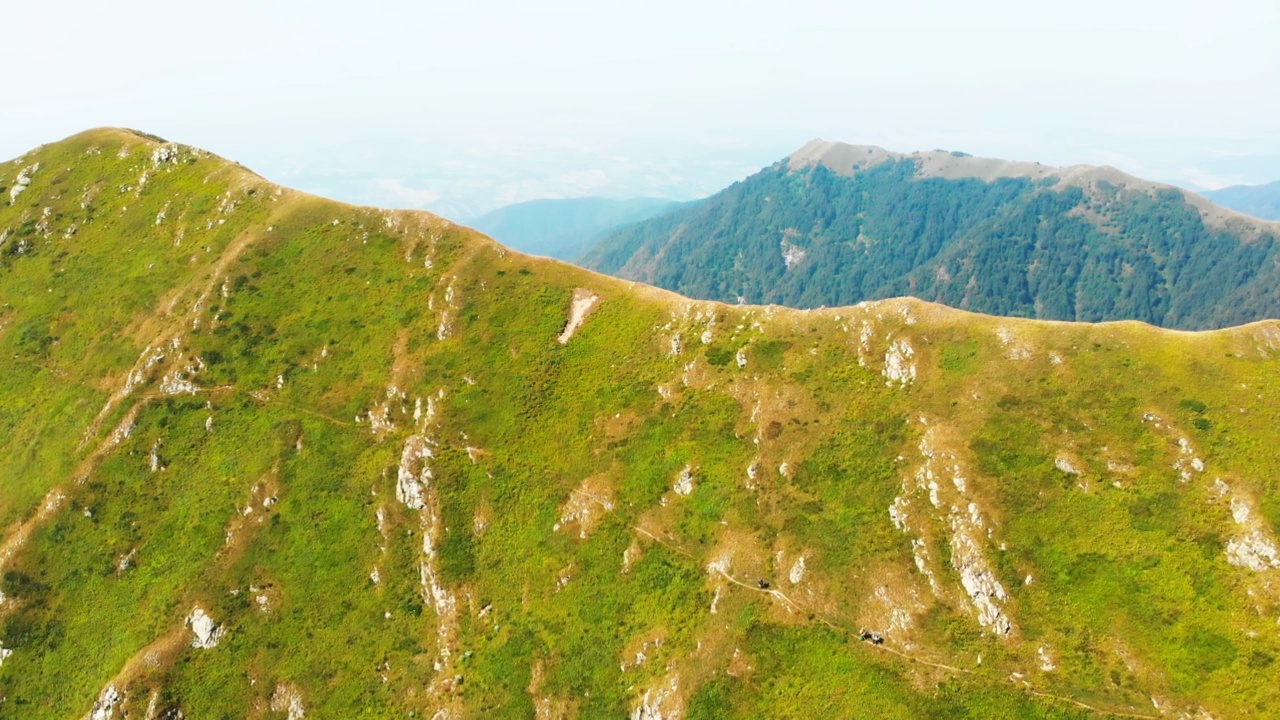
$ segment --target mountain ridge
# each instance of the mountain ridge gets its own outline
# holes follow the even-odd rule
[[[1203,193],[1211,200],[1245,214],[1268,221],[1280,221],[1280,180],[1260,185],[1237,185]]]
[[[472,230],[424,212],[352,207],[278,187],[204,151],[114,132],[78,135],[0,167],[0,182],[27,177],[15,203],[0,201],[0,632],[0,717],[250,717],[451,716],[808,717],[818,705],[838,716],[911,718],[965,712],[982,717],[1228,716],[1280,707],[1270,672],[1279,653],[1277,560],[1280,322],[1188,334],[1135,323],[1053,323],[979,315],[909,298],[809,311],[705,302],[511,250]]]
[[[941,151],[904,155],[869,146],[813,141],[797,152],[703,201],[614,231],[580,259],[586,267],[667,287],[687,295],[725,301],[777,303],[795,307],[833,306],[907,294],[961,308],[1000,315],[1089,321],[1131,319],[1183,329],[1222,327],[1280,314],[1280,297],[1275,294],[1280,226],[1219,209],[1201,197],[1174,187],[1130,178],[1117,171],[1081,166],[1064,170],[1041,165],[987,160]]]
[[[1032,161],[1016,161],[979,157],[962,152],[938,150],[903,153],[872,145],[858,145],[815,138],[784,159],[791,169],[796,170],[821,164],[838,174],[847,176],[873,167],[887,160],[909,160],[917,163],[919,176],[952,179],[972,178],[990,182],[996,179],[1024,177],[1036,181],[1056,179],[1059,185],[1086,187],[1100,181],[1145,191],[1170,190],[1179,192],[1200,210],[1205,219],[1214,223],[1247,227],[1259,223],[1272,229],[1280,228],[1280,222],[1256,217],[1218,204],[1204,194],[1193,192],[1172,184],[1144,179],[1108,165],[1077,164],[1063,167],[1051,166]]]
[[[986,319],[1003,322],[1069,326],[1145,327],[1163,333],[1193,335],[1231,332],[1280,322],[1280,317],[1250,321],[1226,327],[1194,330],[1164,327],[1140,320],[1126,319],[1095,321],[1011,317],[960,308],[907,295],[827,307],[797,308],[775,303],[747,304],[690,297],[657,285],[596,272],[586,268],[587,272],[602,282],[613,283],[652,298],[679,304],[694,302],[721,309],[746,308],[764,311],[827,315],[864,307],[914,305],[935,314],[954,313],[956,318]],[[172,141],[132,128],[113,126],[100,126],[74,134],[60,141],[42,145],[8,161],[0,161],[0,166],[6,164],[21,165],[28,157],[49,145],[88,140],[107,140],[115,138],[137,138],[161,146],[169,146],[197,153],[223,163],[252,179],[296,197],[327,203],[353,210],[374,211],[404,217],[419,216],[446,226],[473,230],[475,237],[506,253],[514,253],[534,263],[549,262],[567,269],[578,269],[577,265],[566,260],[523,251],[503,244],[483,232],[424,209],[391,209],[355,204],[293,188],[273,182],[240,163],[206,150]],[[833,141],[837,144],[858,149],[879,147],[854,145]],[[906,158],[917,154],[894,153]],[[807,144],[829,141],[815,140]],[[1092,168],[1097,166],[1072,166]]]

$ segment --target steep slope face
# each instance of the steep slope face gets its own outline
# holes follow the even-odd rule
[[[679,202],[653,198],[616,199],[590,197],[584,198],[536,200],[503,207],[467,223],[507,246],[522,252],[568,260],[579,257],[605,234],[621,226],[647,219],[679,207]]]
[[[0,527],[0,717],[222,717],[809,717],[816,706],[836,717],[1155,717],[1276,715],[1279,629],[1280,323],[1191,335],[1131,324],[1090,326],[993,319],[908,300],[813,312],[702,303],[513,252],[429,214],[354,208],[284,190],[206,153],[120,131],[92,131],[4,165],[3,177],[28,179],[0,214]]]
[[[1222,206],[1261,219],[1275,221],[1280,220],[1280,180],[1268,184],[1253,186],[1235,186],[1202,193],[1205,197]]]
[[[1183,191],[1130,177],[1109,168],[1059,168],[978,158],[939,151],[902,156],[879,148],[814,141],[789,158],[695,205],[614,232],[582,258],[586,267],[654,284],[694,297],[730,302],[775,303],[797,307],[837,306],[867,300],[909,295],[979,312],[1045,319],[1093,321],[1132,319],[1172,328],[1206,329],[1280,316],[1280,247],[1276,225],[1237,215]]]

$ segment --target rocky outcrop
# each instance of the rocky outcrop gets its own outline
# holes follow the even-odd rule
[[[200,649],[211,649],[216,647],[225,633],[225,627],[218,625],[201,607],[196,606],[186,619],[185,624],[191,631],[193,636],[191,643],[192,647]]]
[[[32,180],[32,175],[39,170],[40,164],[36,163],[31,166],[21,169],[17,175],[13,186],[10,190],[10,203],[15,202],[17,197],[29,186]]]
[[[683,496],[687,496],[691,494],[694,488],[694,476],[692,466],[686,465],[679,474],[672,487],[673,491],[678,495]]]
[[[630,720],[678,720],[684,716],[684,703],[679,694],[679,677],[673,674],[657,685],[645,690],[639,701],[638,705],[631,711]]]
[[[92,707],[88,716],[88,720],[110,720],[114,715],[115,708],[122,702],[124,698],[122,693],[113,685],[108,685],[101,693]]]
[[[803,262],[807,256],[806,250],[791,242],[785,237],[780,243],[781,254],[784,264],[785,270],[791,270]]]
[[[272,712],[285,713],[288,720],[302,720],[305,716],[305,710],[300,692],[296,686],[286,683],[281,683],[276,686],[270,701],[270,708]]]
[[[888,379],[886,384],[892,386],[895,382],[900,386],[904,386],[914,381],[917,374],[916,365],[913,359],[915,352],[909,341],[904,338],[899,338],[890,344],[885,356],[882,374]]]
[[[805,555],[799,555],[793,563],[788,574],[788,580],[793,585],[799,584],[803,580],[806,570],[806,559]]]
[[[1226,543],[1226,554],[1228,561],[1233,565],[1257,572],[1280,568],[1280,551],[1264,520],[1255,517],[1252,499],[1236,491],[1232,490],[1223,482],[1223,488],[1227,488],[1226,492],[1230,497],[1229,505],[1234,522],[1241,528],[1240,533]]]
[[[1242,535],[1227,542],[1226,549],[1227,559],[1231,564],[1257,572],[1269,569],[1280,568],[1280,552],[1271,538],[1258,529],[1253,529]]]
[[[1003,608],[1009,597],[986,557],[983,544],[994,534],[989,522],[974,498],[957,455],[942,448],[940,430],[921,417],[926,429],[918,446],[924,461],[915,472],[903,479],[903,492],[888,509],[890,519],[898,529],[911,535],[914,560],[918,570],[928,579],[936,596],[946,597],[947,593],[934,568],[934,556],[929,537],[935,533],[929,518],[936,517],[942,522],[942,533],[949,535],[950,562],[970,603],[976,612],[978,623],[998,635],[1008,635],[1014,628]]]
[[[411,510],[420,510],[425,506],[424,491],[432,478],[432,470],[428,461],[434,456],[431,447],[433,441],[424,435],[414,435],[407,440],[402,451],[400,463],[397,470],[396,498]]]
[[[982,527],[975,505],[970,504],[974,517],[967,521],[952,515],[951,563],[960,576],[961,583],[978,613],[978,621],[982,626],[991,628],[994,632],[1001,635],[1007,634],[1012,630],[1010,621],[1002,612],[1001,605],[1008,600],[1005,590],[988,564],[980,546],[973,536],[971,531]]]
[[[1080,475],[1082,472],[1071,459],[1063,455],[1059,455],[1054,462],[1056,468],[1062,472],[1071,475]]]

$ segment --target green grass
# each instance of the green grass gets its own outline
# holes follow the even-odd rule
[[[445,704],[470,717],[527,717],[548,700],[583,717],[623,716],[672,676],[687,717],[1089,717],[1067,697],[1105,710],[1147,712],[1151,697],[1228,716],[1275,712],[1276,598],[1256,576],[1227,564],[1223,546],[1237,531],[1225,502],[1207,502],[1214,477],[1251,496],[1269,533],[1280,519],[1279,364],[1248,328],[1203,335],[1177,335],[1133,325],[1051,325],[989,319],[907,301],[808,313],[694,304],[546,260],[523,257],[430,216],[390,215],[284,192],[220,160],[184,151],[179,163],[152,168],[153,140],[102,130],[41,149],[34,182],[0,218],[0,358],[0,520],[10,533],[56,487],[70,498],[3,567],[0,644],[14,652],[0,667],[0,717],[78,717],[143,648],[174,631],[197,603],[228,629],[217,649],[182,648],[124,679],[130,712],[142,713],[151,696],[191,717],[239,717],[268,707],[278,685],[297,688],[309,717],[428,717]],[[920,440],[931,426],[993,528],[981,550],[1008,593],[1015,634],[999,640],[979,626],[951,562],[949,510],[915,496],[911,534],[895,529],[887,511],[921,467]],[[397,465],[412,433],[430,435],[436,558],[423,556],[424,516],[396,501]],[[855,642],[856,631],[882,613],[878,590],[917,597],[908,634],[890,634],[890,647],[961,671],[934,668]],[[554,528],[569,497],[589,477],[602,478],[614,500],[586,539]],[[146,347],[180,334],[179,343],[135,391],[91,424]],[[427,561],[457,602],[457,633],[443,642],[419,572]],[[913,343],[918,379],[904,388],[886,386],[881,358],[892,336]],[[602,300],[567,345],[557,343],[574,289],[589,288]],[[796,601],[798,610],[708,573],[707,564],[728,552],[731,573],[749,586],[761,577]],[[198,394],[158,395],[161,375],[199,356]],[[1208,469],[1180,482],[1178,438],[1187,438]],[[93,452],[135,405],[139,414],[128,437],[98,458]],[[916,536],[930,548],[938,593],[912,560]],[[1010,326],[1031,357],[1010,360],[996,326]],[[375,436],[368,413],[386,402],[395,428]],[[671,486],[684,466],[695,469],[694,491],[682,497]],[[430,397],[438,414],[428,427],[411,416]],[[801,551],[809,569],[794,587],[786,576]],[[1039,647],[1052,647],[1058,669],[1039,671]],[[1079,477],[1054,467],[1063,452],[1081,467]],[[862,320],[875,326],[869,348],[858,348]],[[50,234],[34,229],[50,206]],[[152,447],[165,469],[150,471]],[[669,354],[677,332],[686,349]]]

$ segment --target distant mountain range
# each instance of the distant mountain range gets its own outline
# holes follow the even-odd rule
[[[652,198],[613,199],[597,197],[534,200],[499,208],[468,223],[504,244],[522,252],[568,260],[575,259],[601,239],[602,234],[626,224],[644,220],[672,209],[682,204],[671,200]]]
[[[1268,184],[1252,186],[1239,185],[1202,193],[1207,198],[1224,207],[1265,220],[1280,221],[1280,180]]]
[[[978,312],[1055,320],[1135,320],[1180,329],[1211,329],[1280,315],[1280,226],[1220,208],[1197,194],[1137,178],[1109,167],[1075,166],[1066,168],[975,157],[959,152],[936,151],[904,154],[873,147],[815,140],[781,161],[707,199],[612,232],[582,258],[584,266],[705,299],[811,308],[908,295]]]

